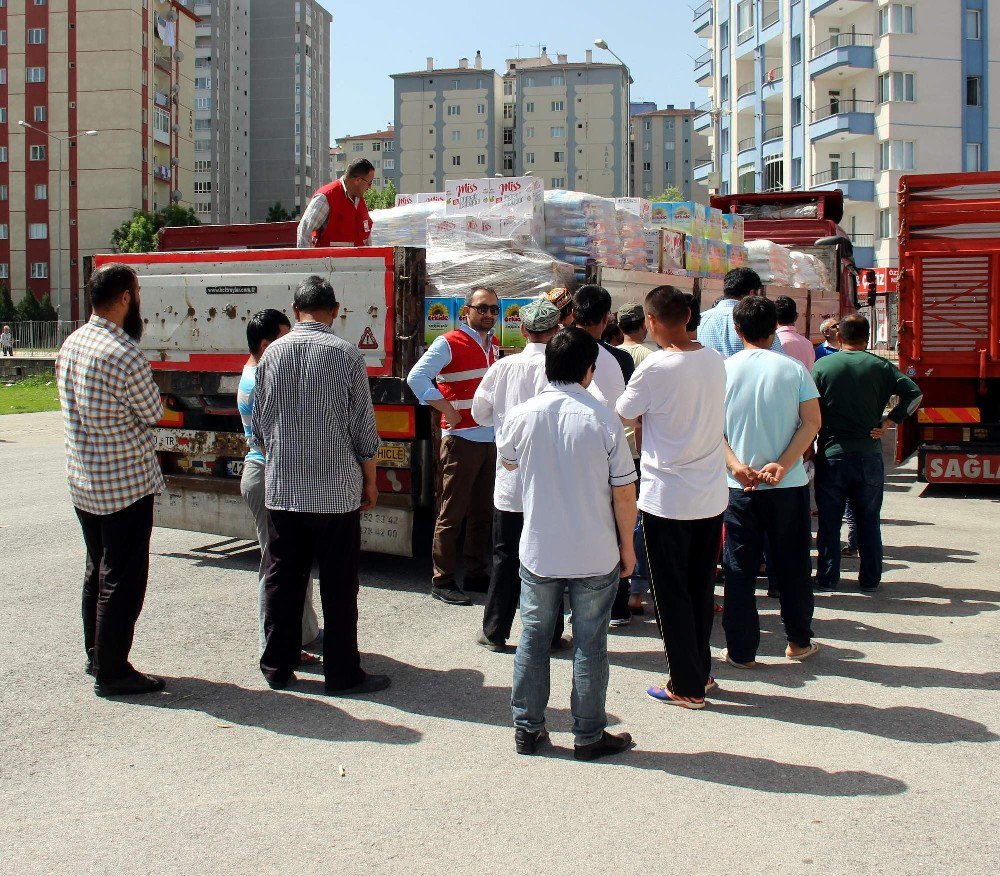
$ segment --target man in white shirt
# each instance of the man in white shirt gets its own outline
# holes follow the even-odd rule
[[[629,734],[608,734],[605,704],[608,679],[607,628],[620,578],[628,578],[635,564],[632,534],[636,517],[635,472],[620,419],[587,392],[598,357],[598,342],[585,331],[572,327],[560,331],[546,346],[545,367],[549,384],[542,393],[508,412],[498,435],[498,453],[506,469],[519,472],[524,524],[520,542],[522,590],[520,604],[523,632],[515,657],[512,702],[516,752],[530,755],[548,739],[544,717],[549,695],[549,649],[565,590],[568,586],[572,613],[574,655],[572,705],[576,760],[590,760],[624,751],[633,745]]]
[[[634,363],[628,354],[599,341],[610,320],[612,298],[609,293],[598,285],[584,285],[575,292],[573,298],[573,324],[587,332],[599,342],[599,353],[593,380],[587,390],[602,403],[613,409],[617,400],[624,391],[628,379],[634,370]]]
[[[725,476],[724,419],[726,376],[722,355],[689,339],[686,328],[691,313],[681,290],[661,285],[646,295],[645,306],[650,333],[662,350],[647,357],[637,370],[616,409],[626,423],[642,417],[641,484],[639,501],[655,612],[663,640],[670,676],[665,685],[648,689],[647,694],[658,701],[696,709],[704,708],[706,691],[714,685],[710,675],[710,638],[714,609],[714,578],[728,493]]]
[[[537,396],[548,384],[545,374],[545,345],[559,330],[560,310],[543,295],[521,308],[521,331],[527,342],[522,353],[503,357],[488,369],[473,398],[472,415],[475,422],[499,431],[509,410],[519,404]],[[493,540],[493,563],[484,611],[483,630],[477,641],[483,648],[505,653],[520,595],[519,559],[518,547],[523,525],[523,516],[517,471],[508,471],[498,460],[494,488]],[[559,612],[552,644],[553,650],[563,649],[563,614]]]

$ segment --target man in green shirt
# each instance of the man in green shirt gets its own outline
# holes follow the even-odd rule
[[[840,578],[840,528],[846,502],[854,515],[857,529],[860,564],[859,583],[861,591],[870,593],[879,589],[883,556],[880,522],[884,475],[881,441],[889,419],[898,424],[917,409],[923,396],[919,387],[888,361],[866,351],[871,327],[864,316],[853,314],[842,319],[839,325],[840,353],[818,360],[812,373],[819,391],[822,420],[816,462],[816,498],[819,515],[817,542],[819,558],[815,590],[827,592],[835,590]],[[899,396],[899,402],[885,419],[883,414],[890,397]]]

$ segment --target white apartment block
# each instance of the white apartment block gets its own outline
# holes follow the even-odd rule
[[[341,175],[352,162],[361,159],[368,159],[375,169],[375,176],[373,180],[373,188],[382,190],[390,180],[395,186],[396,162],[396,151],[393,127],[388,125],[388,129],[360,135],[346,135],[338,139],[336,153],[331,149],[331,159],[334,163],[335,176]]]
[[[1000,18],[987,17],[987,0],[913,0],[907,4],[869,0],[709,0],[694,10],[694,31],[708,41],[708,51],[695,62],[695,79],[709,90],[710,100],[694,124],[712,140],[712,157],[695,168],[695,179],[710,182],[720,192],[840,188],[846,197],[843,226],[855,243],[855,259],[861,267],[892,267],[898,263],[896,240],[896,196],[900,174],[986,170],[1000,165],[989,152],[991,121],[1000,122],[1000,93],[989,90],[990,42],[1000,45]]]

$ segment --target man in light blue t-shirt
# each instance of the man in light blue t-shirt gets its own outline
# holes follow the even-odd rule
[[[756,668],[756,654],[761,639],[755,596],[756,582],[766,537],[770,543],[769,572],[779,591],[782,618],[788,642],[785,656],[798,661],[814,655],[819,648],[812,640],[813,599],[810,558],[811,535],[808,478],[801,459],[817,434],[821,420],[817,389],[809,373],[797,360],[770,350],[777,327],[775,303],[762,297],[746,297],[733,310],[734,325],[745,347],[727,360],[726,427],[729,504],[724,516],[725,540],[723,559],[725,590],[723,624],[728,644],[724,656],[728,663],[743,668]]]

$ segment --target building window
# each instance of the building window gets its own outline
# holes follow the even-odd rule
[[[981,143],[967,143],[965,147],[965,172],[977,172],[982,170],[981,163]]]
[[[211,89],[211,77],[195,77],[194,82],[194,87],[197,89]]]
[[[27,32],[27,44],[46,44],[46,32],[45,28],[30,28]]]
[[[523,85],[526,87],[533,87],[535,84],[534,77],[530,76],[525,76],[523,79]]]
[[[210,172],[211,168],[211,160],[195,160],[195,172]]]
[[[210,194],[212,190],[212,181],[204,181],[198,182],[197,180],[194,184],[194,194]]]
[[[207,152],[211,151],[211,141],[207,140],[196,140],[194,144],[194,152]]]
[[[0,263],[0,278],[5,279],[9,278],[9,263]],[[3,226],[4,232],[0,238],[1,239],[6,239],[7,236],[6,231],[6,226]]]
[[[966,28],[966,39],[981,40],[981,11],[977,9],[970,9],[965,12]]]
[[[451,140],[454,142],[459,142],[461,139],[461,131],[457,130],[451,132]]]
[[[9,186],[6,184],[2,184],[0,187],[0,201],[7,201],[9,198]]]
[[[169,115],[164,112],[162,114],[166,121],[163,125],[163,127],[159,127],[156,123],[157,121],[155,113],[154,115],[154,131],[157,131],[165,135],[169,135]],[[211,130],[211,119],[196,119],[194,125],[194,130],[199,131],[204,131]]]
[[[728,21],[720,24],[719,30],[720,38],[720,49],[725,50],[729,45],[729,25]]]
[[[670,171],[670,162],[665,160],[664,165],[664,169],[665,173]]]
[[[206,202],[196,202],[195,207],[196,212],[199,213],[206,214],[211,213],[212,207],[211,202]]]
[[[525,112],[530,113],[534,112],[535,107],[534,102],[529,101],[525,103]]]
[[[383,151],[388,152],[394,151],[394,141],[384,141],[383,146]]]
[[[33,223],[29,225],[29,231],[28,235],[29,239],[47,239],[48,235],[47,228],[47,224],[43,223]]]
[[[9,229],[7,224],[0,224],[0,239],[5,240],[9,238]]]
[[[364,151],[364,143],[353,143],[352,146],[352,151],[359,153]]]
[[[452,90],[460,90],[461,86],[461,81],[458,79],[454,79],[452,82]]]
[[[504,82],[503,87],[503,95],[509,96],[513,94],[513,82],[508,80]]]
[[[381,141],[375,141],[372,143],[372,147],[373,151],[377,152],[381,151]]]
[[[535,154],[532,152],[528,152],[524,154],[524,162],[527,166],[535,163]]]
[[[513,104],[505,104],[503,108],[503,118],[507,120],[513,119],[514,115],[514,108]]]
[[[506,154],[503,159],[503,169],[506,171],[512,171],[514,167],[514,158],[512,154]]]
[[[738,42],[743,42],[750,38],[754,32],[754,10],[755,4],[754,0],[741,0],[737,6],[737,38]]]
[[[503,132],[503,143],[506,145],[513,145],[513,129],[505,129]]]
[[[33,118],[35,122],[45,122],[47,118],[47,110],[46,106],[35,106],[33,109]]]
[[[551,101],[551,112],[565,112],[565,103],[561,100],[556,101]]]
[[[651,171],[651,162],[647,161],[643,163],[643,171]]]
[[[914,73],[882,73],[878,79],[878,99],[880,103],[893,102],[914,102],[915,96]]]
[[[565,161],[566,157],[566,153],[563,151],[555,151],[554,154],[554,159],[553,159],[555,163],[561,163]]]
[[[914,7],[910,5],[891,3],[879,9],[878,14],[878,31],[880,37],[890,33],[897,34],[914,34]]]
[[[30,279],[44,279],[48,277],[48,262],[32,262],[30,266]]]
[[[0,107],[0,124],[7,124],[7,107]]]
[[[8,146],[0,146],[0,163],[4,163],[8,161]]]
[[[884,209],[879,211],[879,238],[885,240],[891,239],[893,236],[892,209]]]
[[[209,110],[211,107],[211,98],[207,97],[199,97],[195,99],[195,110]]]
[[[483,154],[479,154],[477,157],[477,165],[482,166],[486,164],[486,156]]]
[[[477,106],[477,115],[486,115],[486,104],[480,102]]]
[[[550,128],[550,136],[553,138],[561,138],[565,137],[565,126],[554,126]]]
[[[534,130],[533,126],[529,126],[524,128],[524,135],[525,139],[530,139],[534,137]]]
[[[30,147],[30,161],[44,161],[46,157],[46,147],[42,145],[34,145]]]
[[[394,163],[395,165],[394,159],[383,159],[383,169],[388,170],[394,170]]]
[[[982,105],[982,78],[979,76],[968,76],[966,79],[966,105],[972,107],[978,107]]]
[[[552,75],[551,82],[551,86],[565,86],[565,81],[564,76],[560,74]]]
[[[34,200],[47,200],[47,184],[36,184],[34,187]]]
[[[799,189],[802,185],[802,158],[793,158],[791,167],[792,175],[792,189]]]
[[[457,105],[451,105],[447,107],[447,116],[456,116],[460,115],[461,107]]]
[[[456,155],[452,157],[451,162],[453,166],[461,166],[461,156]]]
[[[902,170],[911,171],[915,169],[915,141],[890,140],[879,143],[879,171],[894,170]]]
[[[801,62],[802,58],[802,40],[801,36],[794,36],[791,41],[790,53],[791,55],[791,62],[793,66]]]
[[[565,178],[561,177],[551,178],[551,188],[565,188],[566,182]]]
[[[476,130],[476,139],[479,141],[484,141],[486,138],[486,130],[482,128]]]

